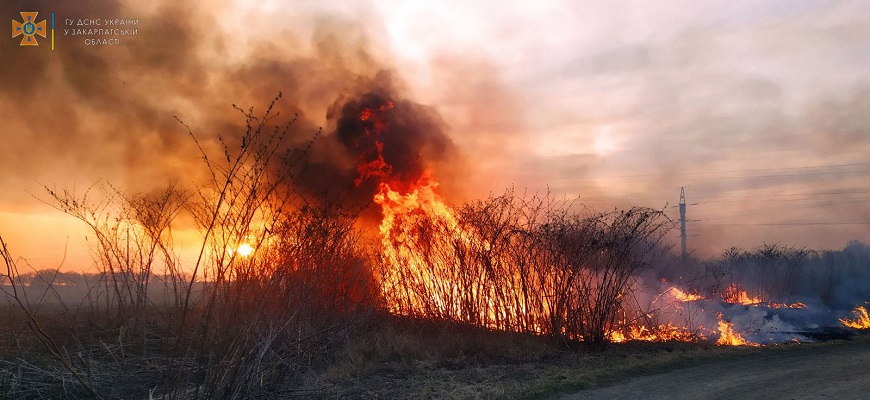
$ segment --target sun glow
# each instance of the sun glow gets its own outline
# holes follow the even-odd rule
[[[238,246],[236,253],[242,257],[246,258],[252,255],[254,251],[254,249],[250,244],[246,243],[243,243]]]

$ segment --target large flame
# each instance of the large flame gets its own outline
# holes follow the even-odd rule
[[[447,230],[458,231],[458,224],[452,209],[446,205],[435,191],[439,184],[425,175],[413,188],[410,192],[404,194],[392,189],[388,183],[381,183],[373,200],[382,207],[383,219],[379,227],[383,248],[384,263],[388,266],[382,277],[382,284],[388,299],[388,304],[392,311],[415,314],[433,314],[431,309],[424,313],[422,308],[435,308],[436,313],[445,317],[463,314],[463,310],[452,299],[458,299],[465,288],[444,278],[451,276],[445,265],[434,261],[431,253],[446,244],[442,242],[443,238],[421,232],[419,228],[433,221],[446,225]],[[403,285],[418,288],[415,292],[398,292]],[[436,304],[424,304],[426,298],[435,298]],[[417,296],[421,293],[427,293],[431,296]]]
[[[861,306],[856,306],[852,312],[855,317],[854,319],[844,318],[840,319],[841,323],[845,326],[852,328],[859,329],[870,329],[870,315],[865,307]]]
[[[380,208],[382,217],[379,227],[383,267],[378,276],[383,298],[389,311],[398,314],[458,321],[496,329],[528,332],[564,334],[560,327],[548,325],[548,316],[534,315],[532,310],[552,309],[547,296],[537,299],[536,308],[530,307],[522,296],[506,296],[485,279],[492,266],[475,269],[472,263],[464,265],[469,254],[490,249],[490,244],[465,223],[438,193],[439,184],[429,168],[409,174],[398,171],[385,158],[384,146],[400,132],[392,132],[388,122],[395,105],[388,99],[379,104],[362,109],[358,117],[365,134],[355,182],[358,186],[366,182],[376,182],[373,200]],[[699,326],[694,329],[669,323],[659,325],[625,322],[614,327],[607,337],[611,342],[640,341],[699,341],[718,336],[717,345],[758,345],[744,339],[731,322],[725,321],[718,312],[718,329],[709,329]],[[544,288],[549,294],[558,289],[557,279],[544,273],[521,277],[502,271],[498,276],[499,284],[509,288],[521,288],[523,283]],[[803,303],[784,304],[763,302],[760,296],[753,297],[733,283],[721,293],[722,300],[728,303],[775,308],[807,308]],[[669,294],[675,303],[702,309],[709,300],[699,293],[688,293],[676,287],[670,287],[662,294]]]
[[[357,167],[359,175],[355,182],[358,186],[366,181],[373,180],[377,182],[377,188],[373,201],[380,206],[383,217],[379,227],[383,251],[382,258],[386,267],[380,275],[381,285],[388,309],[396,313],[438,318],[471,320],[496,328],[493,321],[500,319],[483,307],[475,311],[463,309],[461,300],[470,290],[475,297],[487,297],[477,288],[470,288],[461,284],[461,280],[454,279],[453,272],[438,256],[452,249],[456,240],[467,245],[473,240],[473,235],[460,227],[453,209],[446,204],[437,192],[438,184],[430,170],[424,170],[417,179],[402,180],[385,159],[383,136],[389,128],[386,115],[395,107],[390,100],[376,107],[363,109],[359,116],[360,121],[365,122],[365,133],[374,145],[365,150]],[[438,233],[448,232],[455,233],[448,238]]]

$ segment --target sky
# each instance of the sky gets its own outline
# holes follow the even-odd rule
[[[294,136],[307,139],[322,126],[327,145],[334,120],[328,118],[330,107],[372,85],[388,84],[394,94],[417,104],[453,144],[449,155],[433,162],[446,198],[455,203],[503,192],[548,193],[601,211],[640,205],[663,210],[676,220],[680,188],[686,191],[689,251],[706,258],[732,246],[753,247],[765,242],[817,249],[839,249],[850,240],[870,241],[870,25],[870,3],[859,1],[508,1],[504,2],[464,1],[173,1],[79,0],[75,1],[17,0],[0,4],[2,20],[21,20],[20,11],[39,11],[38,20],[56,15],[55,50],[48,39],[38,38],[40,46],[19,46],[20,37],[0,40],[0,236],[35,268],[84,265],[89,254],[83,225],[51,207],[44,187],[81,193],[96,184],[110,184],[129,193],[151,192],[172,181],[192,185],[201,177],[195,145],[176,116],[207,144],[242,128],[245,121],[232,105],[260,110],[281,90],[283,115],[299,114]],[[136,36],[72,36],[80,19],[138,19]],[[329,165],[344,165],[348,156],[325,146],[313,157]],[[118,38],[116,45],[89,45],[91,39]],[[314,175],[312,185],[330,178]],[[679,243],[676,230],[668,239]]]

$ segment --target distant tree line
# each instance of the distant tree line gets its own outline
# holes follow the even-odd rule
[[[838,310],[849,309],[870,299],[870,245],[853,239],[841,250],[813,250],[802,247],[785,245],[778,243],[766,243],[750,249],[735,247],[728,248],[719,257],[689,263],[683,267],[670,270],[668,276],[676,279],[677,274],[685,274],[694,268],[698,277],[689,284],[702,293],[720,293],[727,287],[735,285],[764,301],[817,301],[826,306]]]

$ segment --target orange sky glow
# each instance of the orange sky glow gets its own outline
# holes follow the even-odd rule
[[[130,192],[149,192],[173,182],[192,187],[204,176],[195,146],[176,116],[206,142],[239,131],[245,121],[231,106],[264,108],[279,90],[285,93],[280,112],[299,115],[299,137],[330,130],[329,106],[386,72],[400,93],[437,115],[457,151],[435,168],[446,198],[455,203],[505,191],[548,192],[598,210],[641,205],[664,210],[676,220],[680,188],[686,188],[690,250],[701,257],[712,256],[733,245],[752,247],[766,242],[818,249],[840,249],[850,240],[870,241],[870,27],[870,3],[858,1],[826,2],[774,0],[752,2],[700,1],[519,1],[500,3],[477,1],[294,1],[137,2],[124,0],[16,1],[0,4],[3,23],[20,18],[20,11],[39,11],[39,19],[56,15],[55,49],[42,37],[39,46],[19,46],[20,38],[0,39],[0,183],[0,236],[35,269],[63,266],[83,270],[90,263],[86,228],[46,204],[46,187],[82,192],[101,181]],[[137,33],[112,46],[94,45],[68,32],[67,19],[137,18]],[[178,242],[195,243],[195,234],[180,227]],[[678,230],[668,237],[678,247]]]

